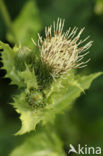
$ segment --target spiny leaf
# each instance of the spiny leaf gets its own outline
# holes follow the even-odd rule
[[[74,76],[74,78],[71,76],[66,77],[68,78],[63,79],[61,78],[57,81],[52,84],[51,89],[49,89],[46,93],[48,92],[45,102],[46,102],[46,106],[43,108],[35,110],[29,109],[28,109],[21,103],[25,103],[25,98],[21,95],[17,98],[14,104],[14,106],[16,106],[17,111],[21,114],[20,118],[22,122],[22,126],[19,132],[16,133],[20,135],[35,129],[36,126],[41,120],[43,124],[46,124],[48,122],[53,122],[56,114],[61,113],[62,113],[67,109],[69,109],[76,98],[80,96],[83,91],[89,88],[91,83],[94,79],[102,74],[103,73],[95,73],[87,76]],[[20,101],[20,96],[23,99],[21,100]]]
[[[53,103],[57,108],[59,112],[60,109],[67,108],[65,107],[74,100],[79,96],[80,96],[80,94],[90,87],[91,83],[94,79],[102,74],[103,73],[93,73],[95,74],[91,74],[87,76],[80,76],[78,75],[74,77],[70,76],[69,76],[63,80],[60,79],[60,88],[59,85],[56,83],[54,83],[52,90],[53,90],[48,100],[51,99]]]
[[[0,48],[2,48],[3,49],[2,56],[3,67],[1,67],[7,71],[7,73],[5,77],[11,78],[12,80],[12,84],[17,84],[18,86],[22,86],[22,81],[18,74],[18,70],[17,72],[15,65],[15,59],[16,53],[12,48],[11,49],[9,45],[2,42],[0,42]]]
[[[38,87],[36,78],[33,68],[31,71],[30,68],[26,65],[25,64],[26,68],[24,71],[20,72],[19,71],[19,75],[24,81],[24,83],[28,89],[34,87],[37,89]]]
[[[16,84],[19,88],[22,87],[26,87],[28,88],[33,87],[38,88],[37,85],[35,73],[33,68],[32,70],[30,63],[32,62],[33,56],[32,56],[33,54],[31,50],[30,50],[26,47],[20,48],[22,47],[16,47],[16,46],[12,49],[9,45],[2,42],[0,42],[0,48],[3,49],[2,55],[2,59],[3,65],[2,69],[5,69],[7,72],[8,73],[4,76],[10,78],[11,80],[11,84]]]

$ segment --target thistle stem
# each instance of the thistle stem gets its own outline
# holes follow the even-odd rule
[[[12,22],[7,9],[3,0],[0,0],[0,10],[6,25],[11,34],[13,38],[14,42],[16,42],[16,37],[12,26]]]

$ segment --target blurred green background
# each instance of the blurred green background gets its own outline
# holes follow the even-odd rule
[[[64,31],[70,26],[76,26],[79,28],[85,27],[86,28],[83,36],[91,35],[90,39],[94,41],[93,45],[90,51],[89,57],[91,58],[91,62],[89,63],[87,68],[81,70],[84,74],[96,72],[103,71],[103,0],[5,0],[4,2],[8,11],[11,20],[8,23],[2,13],[2,9],[1,0],[0,1],[0,38],[3,42],[8,43],[12,46],[15,44],[13,39],[15,34],[16,42],[32,47],[31,36],[37,41],[37,33],[39,32],[44,36],[44,27],[51,24],[55,20],[59,17],[66,19]],[[63,141],[64,149],[67,153],[69,144],[77,145],[79,143],[82,145],[103,146],[103,76],[101,76],[92,83],[91,88],[74,103],[71,109],[66,111],[66,114],[61,115],[56,118],[56,122],[55,124],[56,130],[62,141]],[[20,127],[19,115],[15,111],[9,103],[12,101],[12,95],[14,95],[17,88],[18,87],[9,85],[11,79],[4,78],[6,71],[1,69],[0,72],[0,156],[7,156],[14,148],[22,142],[26,135],[20,136],[15,136],[13,135]],[[13,29],[12,33],[10,29],[10,24]],[[1,68],[3,63],[0,63]]]

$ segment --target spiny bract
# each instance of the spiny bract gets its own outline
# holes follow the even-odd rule
[[[42,62],[52,69],[52,73],[50,73],[54,76],[57,76],[61,74],[65,73],[70,70],[76,68],[81,68],[87,66],[87,63],[90,59],[84,62],[82,61],[84,57],[84,56],[88,54],[88,52],[86,52],[91,46],[92,45],[92,41],[91,41],[87,43],[83,46],[82,44],[89,38],[89,36],[83,40],[79,40],[81,35],[84,30],[84,28],[83,28],[77,33],[78,28],[76,27],[74,27],[72,31],[70,27],[66,32],[63,32],[64,22],[64,21],[66,21],[59,18],[58,19],[56,24],[54,21],[53,26],[45,27],[45,39],[43,40],[41,36],[38,33],[39,40],[38,38],[38,47],[40,51],[41,57]],[[37,44],[33,41],[36,46],[37,46]]]

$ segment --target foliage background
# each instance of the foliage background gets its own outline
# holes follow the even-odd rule
[[[12,22],[12,26],[16,35],[16,40],[20,43],[30,46],[32,46],[30,37],[33,37],[36,41],[37,37],[37,32],[43,33],[44,26],[50,24],[59,17],[66,18],[65,27],[66,30],[69,26],[76,26],[80,28],[85,26],[86,28],[84,35],[86,36],[90,34],[91,38],[94,42],[89,55],[92,61],[89,63],[87,68],[83,69],[83,73],[91,73],[103,70],[103,0],[42,0],[4,0],[5,3],[11,18]],[[64,146],[64,150],[67,151],[70,143],[76,146],[78,143],[83,144],[98,146],[103,146],[103,85],[103,75],[93,82],[91,88],[75,102],[70,110],[67,110],[66,114],[57,117],[55,127],[56,125],[56,130],[62,141]],[[12,136],[20,127],[20,122],[18,118],[18,115],[9,103],[12,101],[11,96],[15,94],[16,86],[9,86],[10,80],[8,79],[4,79],[5,71],[0,69],[0,156],[6,156],[18,145],[23,142],[23,141],[28,134],[21,136]],[[14,45],[12,37],[3,17],[0,11],[0,40],[8,43],[12,46]],[[2,66],[1,62],[0,66]]]

